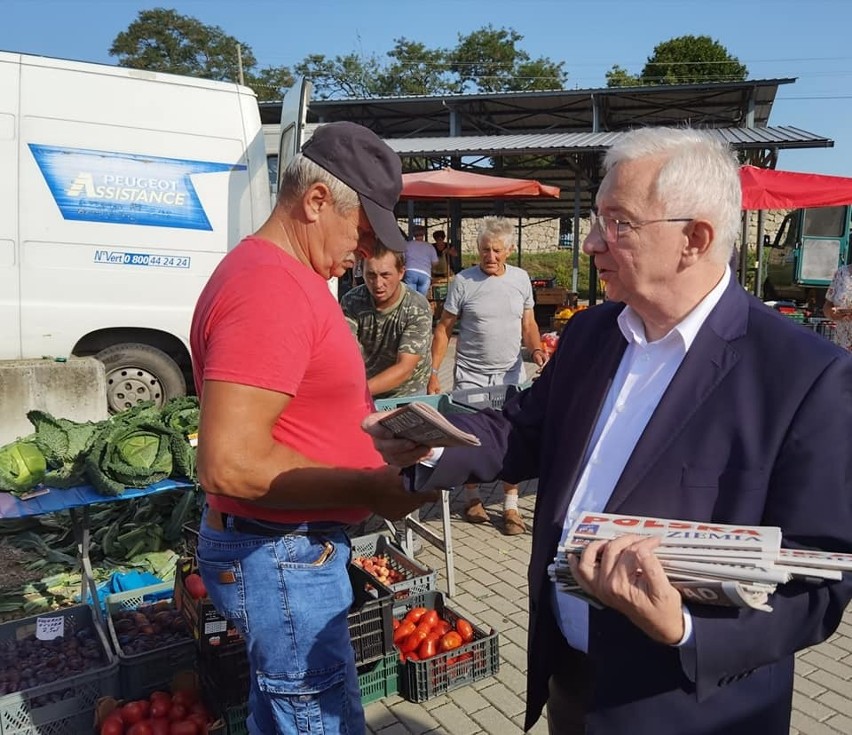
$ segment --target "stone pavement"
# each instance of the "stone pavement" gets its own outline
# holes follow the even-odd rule
[[[531,546],[531,531],[536,482],[521,484],[519,505],[529,530],[524,536],[504,537],[499,528],[502,509],[502,486],[497,482],[482,487],[482,498],[494,524],[473,525],[462,520],[463,492],[454,492],[450,501],[457,593],[447,601],[453,610],[499,632],[500,669],[496,675],[419,704],[410,703],[397,695],[366,706],[368,733],[384,735],[509,735],[522,732],[525,705],[526,637],[528,615],[526,570]],[[852,606],[837,632],[829,641],[800,653],[797,660],[791,734],[807,735],[852,735]],[[438,571],[437,590],[447,591],[443,552],[426,543],[418,561]],[[441,535],[441,503],[423,507],[420,518],[436,533]],[[452,347],[441,369],[442,385],[449,389],[451,382]],[[530,732],[536,735],[548,734],[544,718]]]

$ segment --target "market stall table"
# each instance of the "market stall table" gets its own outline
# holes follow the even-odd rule
[[[142,488],[127,488],[122,494],[113,496],[100,494],[92,485],[80,485],[65,489],[45,487],[39,487],[21,499],[9,493],[0,493],[0,520],[28,518],[68,510],[70,515],[82,572],[81,600],[86,600],[87,588],[92,600],[95,614],[102,623],[102,613],[98,605],[94,604],[97,594],[89,552],[90,529],[89,524],[89,505],[126,501],[184,488],[194,487],[194,483],[182,480],[167,479]]]

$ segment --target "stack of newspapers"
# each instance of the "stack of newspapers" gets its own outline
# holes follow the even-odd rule
[[[601,604],[582,590],[572,576],[568,562],[569,556],[579,556],[586,546],[596,540],[609,540],[627,534],[659,537],[661,542],[654,552],[672,584],[687,602],[714,605],[746,607],[772,612],[768,600],[778,585],[798,578],[817,583],[826,580],[840,580],[844,571],[852,571],[852,554],[800,549],[781,548],[782,535],[779,527],[726,525],[712,523],[601,513],[581,512],[548,570],[558,589],[581,598],[598,608]]]

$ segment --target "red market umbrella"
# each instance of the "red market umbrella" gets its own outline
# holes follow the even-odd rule
[[[400,199],[419,199],[486,198],[546,197],[559,198],[560,190],[557,186],[546,185],[531,179],[519,179],[479,174],[447,168],[437,170],[403,174],[403,187]]]
[[[741,167],[740,174],[742,189],[742,208],[747,210],[791,209],[852,204],[852,178],[766,169],[747,165]]]

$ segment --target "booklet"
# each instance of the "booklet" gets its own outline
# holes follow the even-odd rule
[[[480,441],[476,436],[456,428],[440,413],[430,405],[419,401],[414,401],[388,412],[378,422],[391,431],[396,437],[408,439],[421,445],[433,447],[480,446]]]

